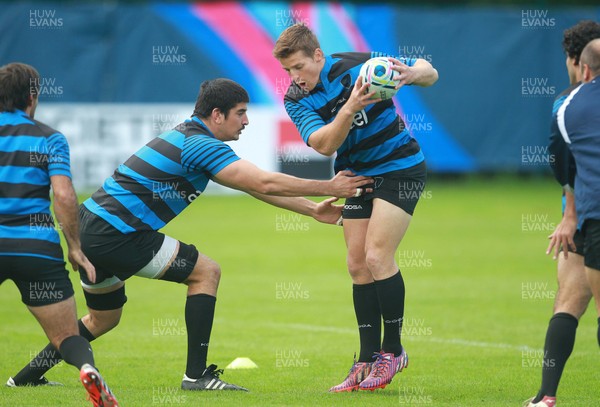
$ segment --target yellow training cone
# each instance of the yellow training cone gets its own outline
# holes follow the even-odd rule
[[[239,357],[235,359],[225,368],[228,369],[243,369],[258,368],[258,367],[250,358],[244,357]]]

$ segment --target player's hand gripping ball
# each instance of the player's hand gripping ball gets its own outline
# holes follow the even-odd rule
[[[394,80],[394,75],[397,73],[392,69],[393,63],[389,61],[387,57],[376,57],[368,60],[362,66],[359,75],[363,77],[363,83],[368,84],[368,92],[376,92],[372,98],[386,100],[392,98],[397,92],[396,86],[399,82]]]

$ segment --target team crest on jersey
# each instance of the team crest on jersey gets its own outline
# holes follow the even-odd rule
[[[351,88],[352,84],[352,79],[349,73],[341,79],[340,84],[347,90]]]

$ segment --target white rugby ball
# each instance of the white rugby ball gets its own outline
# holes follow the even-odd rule
[[[392,63],[385,57],[376,57],[368,60],[361,67],[359,75],[363,77],[363,83],[368,83],[368,92],[377,91],[373,98],[378,98],[385,100],[392,98],[397,93],[396,86],[399,83],[393,79],[396,73],[392,68]]]

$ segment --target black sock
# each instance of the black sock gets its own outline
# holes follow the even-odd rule
[[[353,300],[355,312],[359,330],[360,344],[360,349],[359,362],[373,362],[373,353],[381,351],[381,313],[376,288],[374,283],[360,285],[353,284]]]
[[[53,345],[50,342],[46,347],[35,356],[26,366],[21,369],[18,374],[13,377],[13,379],[16,385],[23,385],[36,381],[40,378],[50,369],[61,361],[62,357]]]
[[[375,281],[376,288],[382,316],[383,320],[384,333],[383,337],[382,348],[386,353],[394,353],[395,356],[399,356],[402,352],[401,335],[402,324],[404,313],[405,285],[400,270],[393,276],[383,280]]]
[[[599,346],[600,346],[600,316],[598,319],[598,325],[597,338]]]
[[[207,355],[210,337],[213,324],[215,309],[216,297],[206,294],[197,294],[187,297],[185,309],[185,316],[188,339],[188,350],[187,359],[186,376],[193,379],[199,379],[206,368]]]
[[[78,320],[79,334],[82,336],[90,342],[91,342],[96,339],[83,323],[81,319]]]
[[[546,336],[542,369],[542,383],[540,391],[534,400],[535,403],[541,400],[544,396],[555,397],[561,376],[565,365],[573,349],[574,345],[578,320],[573,316],[567,313],[556,313],[550,320]]]
[[[82,366],[87,363],[93,366],[94,364],[94,356],[89,341],[80,335],[74,335],[63,340],[60,346],[60,353],[65,361],[67,363],[81,369]]]
[[[45,348],[36,355],[18,374],[13,377],[15,384],[22,385],[36,381],[44,375],[45,373],[62,360],[62,356],[50,342]],[[78,324],[80,335],[82,336],[90,342],[94,340],[95,338],[88,330],[79,318]]]

